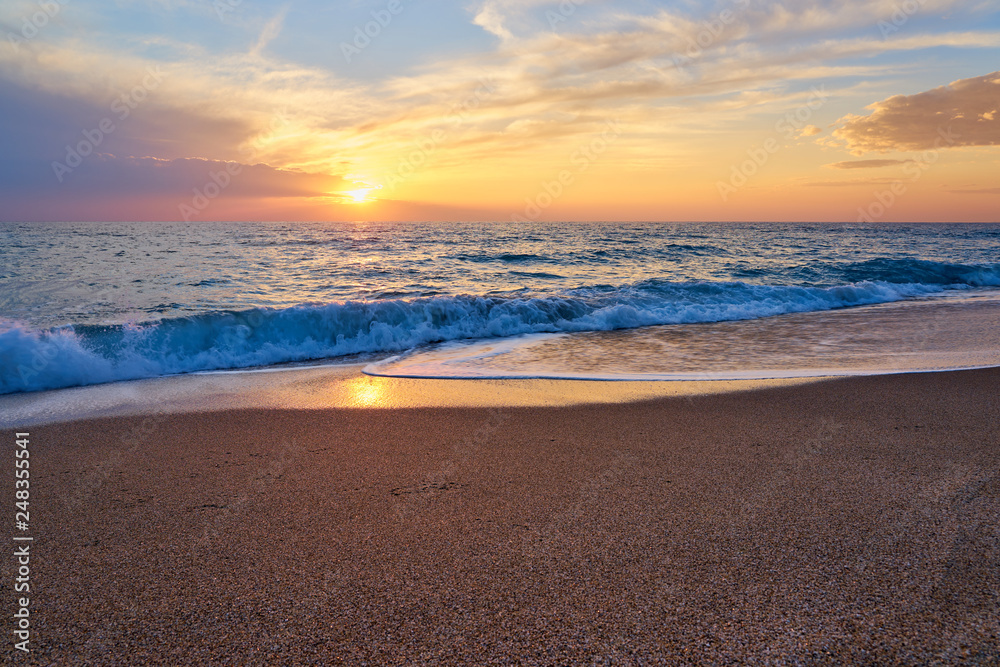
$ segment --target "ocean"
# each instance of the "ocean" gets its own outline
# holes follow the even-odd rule
[[[359,363],[369,374],[408,377],[520,378],[535,377],[615,380],[764,378],[928,370],[1000,365],[1000,224],[601,223],[108,223],[0,223],[0,393],[28,392],[178,374],[306,364]]]

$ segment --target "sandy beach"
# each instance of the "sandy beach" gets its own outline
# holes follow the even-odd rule
[[[852,378],[727,394],[560,407],[258,409],[104,418],[31,428],[32,512],[32,652],[5,654],[17,664],[595,664],[999,664],[1000,652],[1000,369]],[[12,581],[13,558],[3,560],[3,580]]]

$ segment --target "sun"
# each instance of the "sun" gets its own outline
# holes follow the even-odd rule
[[[373,188],[363,188],[345,192],[353,203],[362,203],[368,200],[368,196]]]
[[[359,204],[375,200],[370,195],[371,192],[380,188],[382,186],[373,186],[360,182],[355,182],[355,185],[364,187],[358,187],[352,190],[348,190],[341,193],[347,203]]]

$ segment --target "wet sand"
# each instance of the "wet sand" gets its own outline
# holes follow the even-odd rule
[[[260,409],[105,418],[31,428],[32,512],[32,653],[5,656],[23,664],[728,664],[999,664],[1000,647],[1000,369],[852,378],[713,396],[683,396],[639,402],[561,407]],[[3,559],[3,581],[13,581],[13,558]],[[13,466],[7,466],[5,488],[13,489]]]

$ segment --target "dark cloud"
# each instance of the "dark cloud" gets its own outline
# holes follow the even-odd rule
[[[281,206],[280,202],[305,202],[345,187],[342,177],[273,168],[264,164],[246,165],[198,159],[163,160],[152,158],[118,158],[106,155],[89,156],[59,184],[50,171],[51,184],[46,187],[19,191],[0,183],[0,194],[4,203],[0,213],[0,220],[15,221],[42,220],[148,220],[211,219],[255,219],[270,207]]]
[[[0,78],[0,145],[4,146],[0,158],[0,191],[46,190],[57,183],[52,168],[52,161],[66,162],[69,147],[76,147],[82,142],[96,143],[94,152],[120,156],[135,155],[172,159],[197,155],[209,158],[237,159],[239,144],[254,135],[250,125],[157,105],[152,98],[137,107],[123,119],[121,105],[112,108],[113,100],[104,105],[81,97],[66,96],[32,88]],[[80,166],[93,168],[93,154]]]
[[[86,194],[97,192],[107,196],[166,195],[189,196],[197,189],[215,181],[227,197],[303,197],[323,195],[342,186],[344,182],[341,177],[290,170],[276,169],[264,164],[251,165],[194,158],[167,160],[145,157],[117,157],[103,154],[87,157],[80,166],[63,176],[63,182],[58,185],[53,172],[51,192],[57,192],[62,189],[69,193]]]
[[[91,131],[107,118],[115,124],[115,130],[106,137],[105,151],[117,154],[150,155],[166,158],[186,157],[193,154],[213,158],[224,158],[235,155],[236,146],[254,136],[256,130],[248,121],[222,116],[210,109],[179,108],[157,88],[149,89],[142,100],[130,99],[126,105],[119,96],[96,102],[92,97],[62,95],[45,90],[26,87],[13,81],[0,79],[4,94],[0,100],[0,118],[4,119],[3,134],[16,133],[20,138],[22,147],[27,145],[36,156],[44,152],[46,156],[81,138],[84,131]]]
[[[108,106],[77,97],[62,96],[0,79],[0,118],[4,119],[0,129],[0,194],[4,202],[0,217],[5,220],[119,218],[119,211],[141,219],[144,200],[157,217],[176,220],[179,204],[188,203],[207,187],[220,200],[271,198],[316,197],[344,188],[344,180],[339,176],[278,169],[265,165],[186,157],[190,152],[239,156],[238,145],[252,134],[248,126],[187,112],[174,111],[153,105],[139,107],[123,120]],[[244,153],[244,159],[251,163],[253,154]]]
[[[846,141],[850,149],[858,154],[869,151],[883,152],[905,150],[921,150],[954,146],[987,146],[1000,144],[1000,71],[982,76],[956,81],[951,84],[913,95],[897,95],[868,106],[874,113],[864,117],[851,115],[841,119],[842,125],[833,134]]]
[[[199,210],[211,202],[214,213],[221,210],[215,202],[252,208],[252,201],[319,197],[343,188],[345,181],[339,176],[276,169],[264,164],[251,165],[200,159],[163,160],[154,158],[119,158],[105,154],[87,156],[79,166],[62,175],[63,181],[59,183],[52,169],[47,172],[48,182],[42,185],[30,181],[25,188],[12,187],[6,182],[0,183],[0,193],[5,198],[0,220],[60,219],[65,220],[106,219],[179,219],[182,204]],[[35,171],[48,166],[35,163]]]

